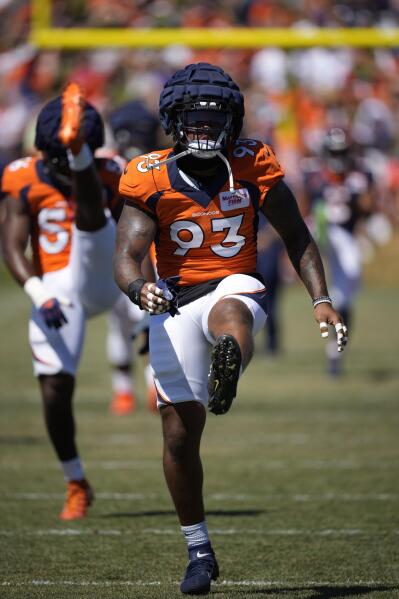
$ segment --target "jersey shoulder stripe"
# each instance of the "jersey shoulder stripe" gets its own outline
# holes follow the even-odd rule
[[[31,157],[27,157],[13,161],[7,165],[4,171],[1,182],[1,189],[2,193],[9,195],[17,199],[19,199],[23,190],[39,180],[36,167],[39,158]]]

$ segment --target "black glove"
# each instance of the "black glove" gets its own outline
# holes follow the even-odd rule
[[[63,326],[63,324],[68,322],[68,321],[63,312],[60,303],[57,298],[52,298],[45,301],[39,309],[39,311],[45,322],[48,327],[58,329]]]

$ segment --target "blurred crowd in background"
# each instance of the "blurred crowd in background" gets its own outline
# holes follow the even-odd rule
[[[170,74],[187,63],[201,61],[213,62],[225,68],[239,84],[245,94],[246,108],[245,136],[260,138],[273,145],[299,198],[301,194],[301,161],[308,156],[322,153],[325,132],[332,127],[340,127],[346,131],[353,145],[365,158],[377,183],[379,208],[386,213],[394,225],[398,220],[399,146],[399,50],[381,49],[315,48],[293,51],[271,48],[255,50],[196,50],[175,46],[160,50],[141,50],[101,48],[90,51],[37,50],[28,43],[30,4],[28,0],[0,0],[0,161],[4,163],[32,152],[34,123],[38,111],[45,101],[59,93],[68,80],[76,80],[84,87],[88,99],[102,112],[108,123],[108,144],[128,156],[166,145],[158,124],[157,106],[160,89]],[[52,0],[52,24],[56,26],[205,27],[247,26],[294,27],[312,26],[396,26],[399,22],[399,0],[332,2],[328,0],[288,0],[280,2],[264,0],[228,1],[217,0],[197,2],[182,0]],[[135,101],[125,110],[119,108],[129,101]]]

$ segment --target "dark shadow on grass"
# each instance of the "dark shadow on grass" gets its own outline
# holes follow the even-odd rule
[[[368,378],[374,381],[378,382],[387,381],[398,377],[398,371],[396,370],[380,368],[376,368],[368,370]]]
[[[279,595],[288,597],[292,596],[292,592],[308,592],[308,595],[302,599],[331,599],[365,597],[369,594],[390,591],[395,591],[399,590],[399,586],[381,585],[373,585],[351,586],[345,587],[332,585],[330,586],[316,586],[281,588],[272,588],[268,587],[255,589],[247,588],[234,589],[228,586],[224,589],[221,587],[212,589],[213,594],[224,594],[227,592],[232,596],[237,596],[242,595],[246,596],[259,595]]]
[[[147,510],[149,511],[125,512],[115,512],[107,514],[103,514],[99,517],[108,518],[118,518],[122,517],[135,518],[147,517],[168,516],[176,516],[176,512],[172,510]],[[208,510],[206,514],[210,516],[227,517],[243,517],[247,516],[251,517],[260,515],[265,513],[265,510],[246,509],[242,510]]]
[[[8,436],[2,435],[4,436],[0,436],[0,445],[4,446],[9,445],[15,446],[16,445],[38,445],[44,443],[44,437],[22,436]]]

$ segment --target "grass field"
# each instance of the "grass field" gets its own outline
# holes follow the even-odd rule
[[[212,593],[219,598],[278,598],[325,599],[340,598],[391,599],[399,596],[399,369],[398,287],[369,285],[360,297],[356,326],[346,358],[346,376],[333,382],[324,375],[323,343],[312,317],[309,301],[300,287],[288,288],[283,301],[284,355],[272,361],[259,352],[240,383],[240,395],[228,416],[209,417],[202,448],[209,530],[220,562],[221,576]],[[186,551],[163,479],[159,418],[140,408],[134,415],[122,418],[109,416],[110,383],[104,348],[105,323],[102,317],[90,323],[76,400],[80,450],[98,497],[86,521],[62,524],[57,518],[63,500],[64,484],[43,427],[37,387],[31,373],[29,348],[26,339],[28,301],[2,272],[0,276],[1,378],[0,598],[113,599],[179,597],[178,584],[186,565]]]

